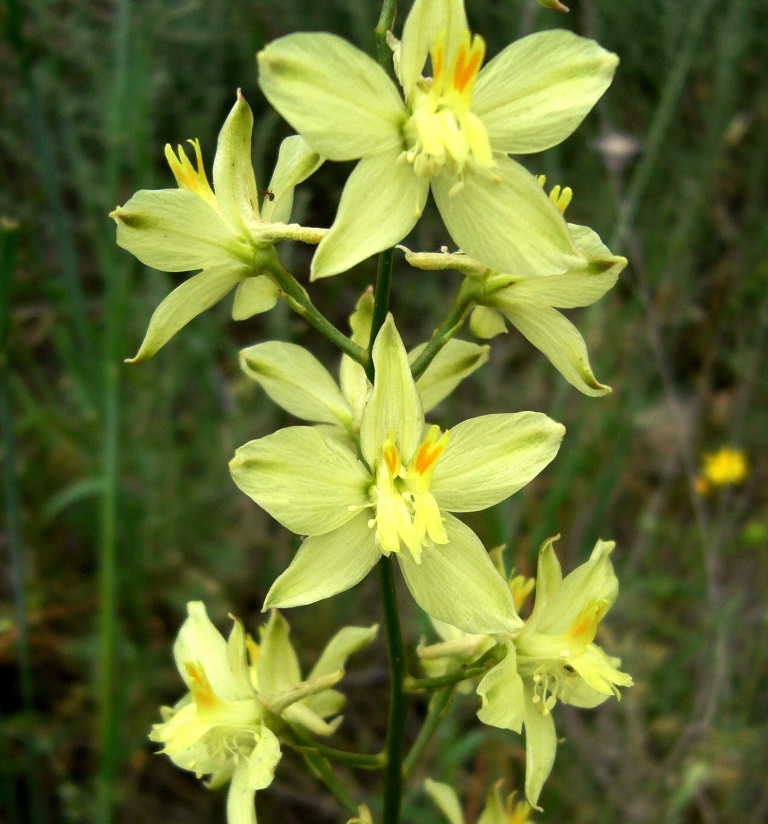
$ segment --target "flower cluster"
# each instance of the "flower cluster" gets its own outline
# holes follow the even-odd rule
[[[588,561],[564,578],[550,538],[540,549],[534,607],[522,630],[517,634],[471,635],[432,621],[442,643],[419,647],[418,652],[428,672],[440,664],[443,673],[458,669],[493,651],[499,660],[484,676],[476,688],[483,704],[477,715],[483,723],[520,732],[526,728],[526,796],[534,807],[554,762],[557,740],[551,711],[558,701],[584,708],[596,707],[612,696],[620,698],[618,687],[632,686],[632,678],[618,669],[620,661],[607,655],[594,641],[599,623],[614,602],[618,592],[618,583],[609,557],[614,547],[613,542],[598,541]],[[532,588],[533,582],[513,574],[508,584],[518,608]]]
[[[250,155],[254,115],[240,92],[221,130],[209,184],[199,141],[164,152],[179,188],[139,192],[113,211],[118,243],[147,265],[170,272],[194,272],[155,309],[134,362],[150,358],[192,319],[234,290],[232,317],[239,321],[270,310],[281,298],[343,352],[337,380],[309,350],[292,342],[262,341],[241,351],[241,368],[275,403],[303,422],[245,442],[229,463],[235,485],[301,541],[297,554],[268,590],[263,610],[311,604],[357,586],[384,559],[395,559],[414,601],[430,616],[442,642],[417,649],[427,672],[437,682],[471,664],[482,666],[480,721],[526,734],[526,802],[504,801],[496,784],[479,821],[485,824],[526,822],[553,764],[557,740],[550,711],[558,701],[592,708],[633,682],[595,642],[598,625],[616,597],[618,586],[609,557],[614,544],[599,541],[588,561],[564,579],[550,540],[540,550],[535,605],[526,622],[518,613],[534,582],[504,575],[499,553],[488,553],[477,535],[459,516],[497,505],[532,481],[557,455],[565,429],[540,412],[502,412],[439,425],[426,416],[488,359],[490,345],[455,338],[464,323],[483,342],[513,327],[544,354],[565,379],[586,396],[610,392],[592,372],[585,340],[561,311],[594,304],[614,285],[627,260],[610,252],[592,230],[563,218],[573,192],[557,186],[551,191],[512,156],[538,153],[562,142],[576,129],[611,83],[618,59],[593,41],[563,30],[540,32],[518,40],[485,63],[486,41],[469,29],[463,0],[414,0],[398,40],[388,31],[396,83],[376,61],[330,33],[296,33],[277,39],[258,53],[259,84],[267,99],[297,133],[283,140],[268,189],[258,189]],[[253,792],[270,784],[284,744],[335,732],[344,698],[336,689],[347,656],[371,640],[377,629],[349,627],[338,632],[306,679],[302,678],[284,618],[273,610],[257,644],[236,618],[228,642],[214,629],[201,603],[192,602],[173,651],[188,693],[155,726],[150,736],[176,764],[217,785],[229,784],[229,824],[255,823]],[[357,303],[347,336],[320,313],[305,288],[284,267],[275,244],[296,240],[314,246],[309,281],[338,275],[406,238],[421,216],[430,193],[457,251],[405,251],[406,262],[420,273],[455,269],[465,278],[448,314],[428,341],[407,348],[388,306],[389,286],[366,291]],[[290,223],[295,190],[325,161],[356,161],[329,229]],[[448,786],[428,781],[427,791],[453,824],[464,824],[456,795]],[[356,821],[371,821],[370,811],[361,804]],[[566,10],[560,2],[539,0],[545,7]]]
[[[163,745],[163,751],[180,767],[201,776],[208,775],[208,786],[215,787],[230,783],[226,813],[230,824],[255,824],[253,794],[271,784],[281,753],[278,736],[295,725],[318,735],[331,735],[342,721],[338,714],[344,703],[344,696],[332,688],[343,676],[347,657],[373,640],[378,628],[345,627],[334,636],[306,679],[302,679],[296,654],[289,640],[287,621],[275,611],[262,629],[258,644],[245,630],[241,621],[236,618],[227,642],[213,625],[202,602],[189,602],[187,619],[181,628],[174,647],[175,662],[188,691],[173,707],[162,708],[163,722],[154,725],[149,738]]]

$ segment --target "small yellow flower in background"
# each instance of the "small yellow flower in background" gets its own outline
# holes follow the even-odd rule
[[[723,447],[717,451],[703,454],[701,474],[695,481],[695,488],[701,494],[707,494],[715,487],[735,486],[744,482],[748,473],[748,465],[745,454],[741,450],[730,447]]]

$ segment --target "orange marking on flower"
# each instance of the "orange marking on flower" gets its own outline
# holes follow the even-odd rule
[[[457,55],[454,73],[453,84],[455,89],[459,92],[463,92],[468,85],[474,78],[484,55],[483,41],[476,37],[468,51],[466,44],[462,44]]]
[[[395,475],[398,467],[399,457],[396,446],[392,444],[384,447],[383,452],[383,456],[385,460],[391,476]]]
[[[437,83],[442,75],[444,67],[444,52],[442,44],[436,44],[431,51],[431,56],[433,67],[433,78]]]
[[[199,706],[210,708],[216,705],[217,699],[214,693],[211,685],[202,667],[188,662],[186,666],[187,671],[192,681],[190,688],[196,703]]]
[[[429,441],[425,441],[420,448],[416,456],[415,467],[417,473],[424,474],[438,459],[444,451],[445,445],[435,445]]]
[[[590,641],[594,637],[597,625],[605,612],[606,605],[605,601],[589,603],[579,614],[576,618],[566,634],[571,639],[575,641],[581,640],[586,636],[591,635]]]

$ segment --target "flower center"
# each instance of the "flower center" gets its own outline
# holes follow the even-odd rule
[[[371,502],[376,514],[368,523],[371,528],[376,527],[376,540],[384,554],[400,551],[401,542],[408,548],[418,563],[422,548],[428,544],[427,538],[435,543],[444,544],[448,541],[439,508],[429,488],[437,464],[447,445],[449,432],[441,433],[439,427],[432,426],[406,468],[401,459],[395,431],[390,433],[381,450],[381,458],[375,467],[375,482],[371,491]]]
[[[568,703],[570,697],[579,679],[579,675],[570,664],[562,662],[539,665],[533,673],[533,702],[543,715],[548,715],[558,700]]]
[[[412,115],[405,125],[406,150],[404,156],[418,175],[425,177],[440,174],[444,168],[460,179],[456,182],[461,185],[466,170],[489,169],[495,166],[487,133],[482,121],[469,110],[475,83],[485,52],[485,43],[482,38],[465,30],[455,54],[447,54],[444,31],[437,39],[430,50],[434,77],[419,81],[408,101]]]

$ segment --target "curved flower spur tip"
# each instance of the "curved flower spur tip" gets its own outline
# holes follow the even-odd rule
[[[570,10],[568,6],[566,6],[557,0],[536,0],[542,7],[561,12],[568,13]]]
[[[486,265],[470,257],[461,251],[450,253],[447,247],[443,247],[439,253],[429,253],[413,252],[402,244],[395,247],[404,252],[406,261],[415,268],[428,271],[434,271],[453,270],[458,271],[465,275],[478,278],[491,274],[492,270]]]

